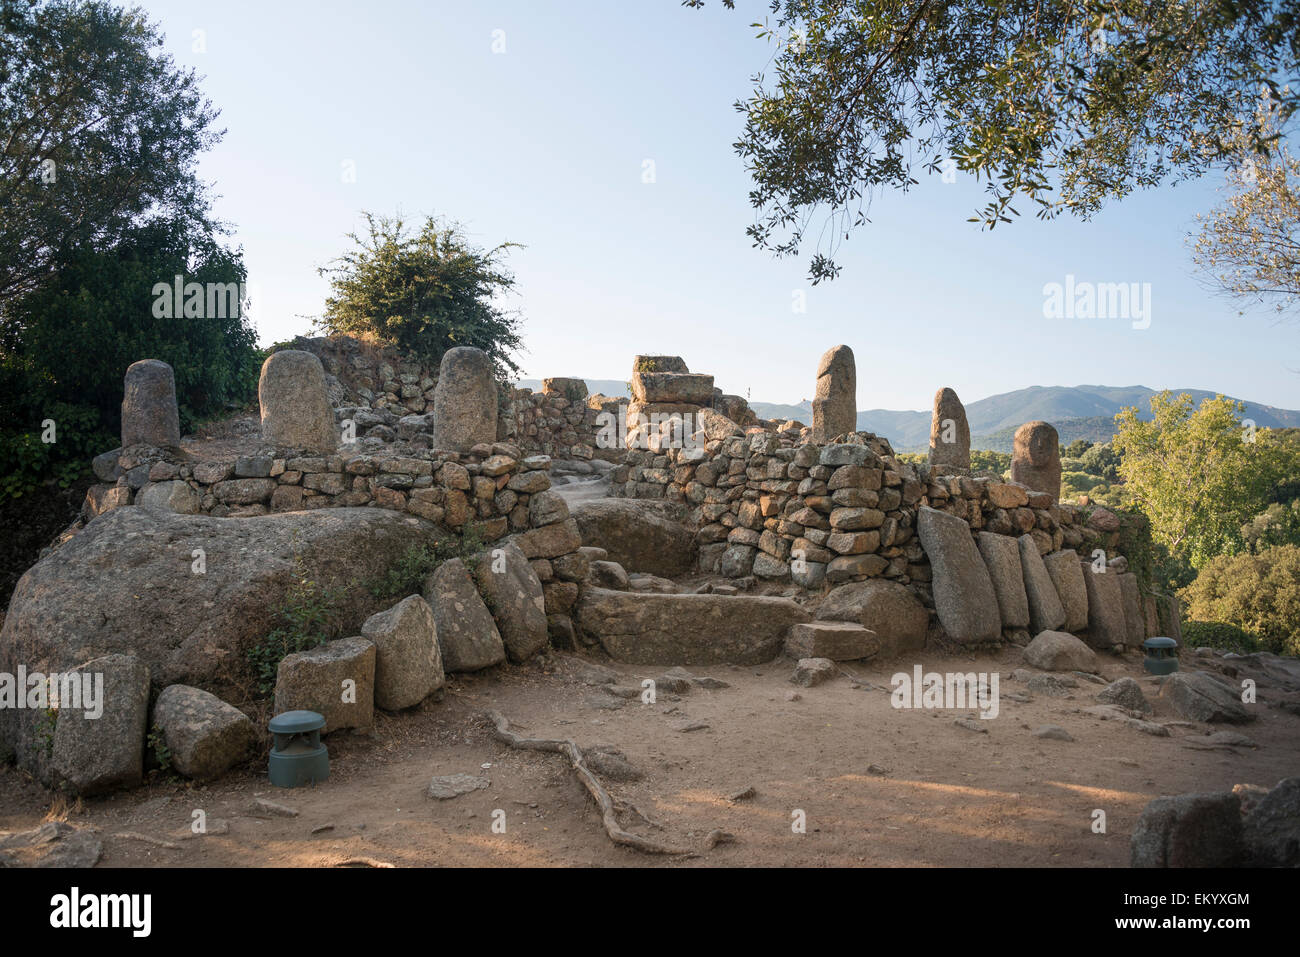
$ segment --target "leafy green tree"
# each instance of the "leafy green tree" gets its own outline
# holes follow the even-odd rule
[[[971,450],[971,469],[977,471],[990,471],[1005,476],[1010,470],[1011,454],[987,450]]]
[[[212,125],[218,115],[199,92],[194,71],[180,70],[161,50],[162,36],[138,8],[126,9],[99,0],[0,0],[0,210],[0,312],[43,282],[72,250],[110,248],[146,215],[208,224],[208,200],[196,173],[196,156],[222,136]]]
[[[318,272],[330,280],[332,289],[319,325],[328,332],[374,338],[436,362],[450,347],[475,346],[488,353],[502,376],[519,371],[510,354],[520,348],[518,315],[501,309],[496,299],[513,288],[516,279],[502,264],[505,253],[520,244],[506,242],[486,251],[470,244],[461,226],[429,216],[415,234],[409,233],[401,217],[385,217],[364,213],[367,226],[364,235],[348,234],[355,247]]]
[[[1119,468],[1122,459],[1110,443],[1093,443],[1079,456],[1083,469],[1091,474],[1101,477],[1109,483],[1118,482],[1120,477]]]
[[[1062,458],[1079,458],[1093,445],[1086,439],[1076,439],[1067,446],[1062,446],[1061,451]]]
[[[1118,467],[1129,499],[1150,518],[1153,536],[1176,556],[1185,557],[1199,569],[1215,555],[1238,548],[1240,527],[1263,507],[1267,494],[1287,466],[1285,450],[1268,432],[1244,428],[1240,418],[1244,405],[1222,396],[1204,400],[1194,411],[1191,395],[1162,392],[1150,398],[1152,421],[1141,421],[1136,407],[1125,408],[1115,417],[1119,429],[1112,446],[1122,459]]]
[[[1085,219],[1136,189],[1198,175],[1247,151],[1263,151],[1273,134],[1255,116],[1261,85],[1270,89],[1282,123],[1296,110],[1297,92],[1281,85],[1300,63],[1300,21],[1295,0],[1210,0],[1193,4],[1136,0],[772,0],[770,17],[754,25],[774,47],[767,69],[753,77],[754,94],[735,104],[746,120],[736,150],[751,174],[756,222],[747,229],[755,244],[778,255],[797,255],[807,230],[820,239],[809,270],[814,282],[836,276],[835,249],[851,230],[865,222],[872,195],[886,189],[905,191],[918,183],[914,174],[966,171],[985,183],[989,202],[971,218],[989,229],[1019,213],[1014,204],[1025,199],[1042,219],[1068,213]],[[705,0],[683,0],[686,6],[701,7]]]
[[[1193,261],[1222,290],[1241,301],[1270,304],[1279,312],[1293,310],[1300,302],[1300,160],[1293,155],[1285,140],[1280,138],[1268,153],[1248,156],[1240,166],[1229,170],[1226,197],[1207,215],[1197,217],[1201,228],[1193,243]],[[1279,106],[1271,100],[1260,109],[1261,126],[1275,133],[1280,132]],[[1246,152],[1242,141],[1238,151]]]
[[[1241,527],[1241,537],[1244,548],[1253,553],[1258,553],[1271,546],[1286,544],[1300,544],[1300,498],[1287,505],[1272,503],[1262,512]]]
[[[1235,626],[1260,639],[1268,649],[1278,653],[1294,655],[1300,654],[1300,545],[1281,545],[1265,549],[1257,555],[1220,556],[1211,560],[1199,573],[1196,579],[1180,593],[1190,619],[1207,622],[1217,622]]]

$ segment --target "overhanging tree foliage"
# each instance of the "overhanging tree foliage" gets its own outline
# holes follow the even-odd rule
[[[161,51],[162,37],[139,9],[126,9],[98,0],[0,0],[0,210],[0,311],[51,274],[59,257],[87,247],[108,249],[145,215],[187,218],[210,227],[204,187],[196,175],[196,156],[222,136],[213,126],[217,113],[199,91],[194,71],[181,70]]]
[[[750,170],[756,222],[747,230],[757,245],[780,255],[797,255],[810,228],[818,246],[809,266],[814,282],[836,276],[835,249],[854,227],[866,222],[869,201],[879,190],[915,186],[914,172],[953,166],[985,181],[989,200],[971,219],[991,228],[1019,214],[1013,203],[1025,199],[1042,219],[1068,213],[1084,218],[1138,188],[1198,175],[1247,151],[1265,151],[1275,135],[1255,117],[1261,88],[1269,89],[1283,125],[1297,107],[1297,89],[1286,85],[1300,63],[1300,3],[1295,0],[962,0],[771,0],[769,18],[753,26],[778,45],[767,71],[754,75],[755,93],[736,105],[746,121],[736,149]],[[701,7],[705,0],[684,0],[685,6]]]

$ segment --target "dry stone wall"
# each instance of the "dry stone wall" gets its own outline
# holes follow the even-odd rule
[[[930,508],[959,520],[982,573],[1013,599],[1015,581],[1024,575],[1021,554],[1033,553],[1036,569],[1049,557],[1055,567],[1093,571],[1095,549],[1104,551],[1103,567],[1113,575],[1131,575],[1118,551],[1120,520],[1113,512],[1058,503],[1052,494],[948,465],[916,468],[897,459],[888,441],[869,433],[853,433],[844,443],[802,443],[794,433],[747,432],[708,411],[700,416],[701,429],[679,448],[628,449],[626,464],[611,472],[613,496],[662,500],[691,506],[688,523],[698,545],[700,572],[797,584],[807,588],[880,578],[908,585],[933,612],[935,608],[934,565],[917,533],[920,510]],[[1095,646],[1110,647],[1149,633],[1145,607],[1140,609],[1126,639],[1114,640],[1117,631],[1104,623],[1115,618],[1127,625],[1125,611],[1103,595],[1092,601],[1106,617],[1099,618]],[[952,615],[957,640],[980,641],[1004,637],[1027,640],[1025,613],[1000,615],[1002,628],[963,628]],[[1087,630],[1088,620],[1074,594],[1075,629]],[[1061,572],[1062,589],[1077,591],[1077,576]],[[953,591],[973,595],[975,582],[958,582]],[[1135,579],[1123,584],[1133,606]],[[987,540],[989,535],[1007,541],[1009,548]],[[1056,583],[1043,575],[1055,598]],[[1007,567],[994,567],[991,554]]]
[[[471,521],[481,523],[488,538],[529,528],[528,509],[530,493],[550,488],[548,456],[527,456],[509,442],[477,446],[465,453],[420,449],[315,455],[269,448],[225,459],[193,462],[156,447],[137,446],[121,451],[115,465],[120,474],[114,485],[95,485],[88,496],[85,516],[88,520],[112,507],[129,504],[165,506],[176,512],[236,518],[315,508],[373,506],[406,512],[456,529]]]

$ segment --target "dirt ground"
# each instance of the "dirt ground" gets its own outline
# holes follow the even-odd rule
[[[916,662],[848,663],[825,685],[798,689],[788,681],[795,664],[784,657],[763,666],[691,668],[691,674],[721,679],[728,687],[671,694],[660,688],[654,705],[609,695],[578,658],[556,654],[540,665],[504,668],[485,676],[453,676],[442,699],[398,715],[378,715],[374,735],[330,735],[331,778],[316,787],[281,791],[268,784],[264,757],[204,788],[155,772],[148,787],[68,807],[9,766],[0,770],[0,830],[25,830],[53,818],[96,828],[105,845],[100,866],[334,866],[357,862],[403,866],[1128,866],[1130,832],[1145,803],[1162,794],[1223,789],[1242,782],[1269,787],[1300,772],[1300,717],[1260,703],[1256,722],[1237,728],[1259,747],[1206,748],[1205,735],[1225,728],[1179,723],[1135,656],[1102,658],[1105,677],[1135,676],[1171,734],[1161,738],[1083,713],[1101,687],[1081,680],[1069,697],[1010,698],[1028,694],[1009,674],[1023,664],[1017,648],[976,656],[921,656],[925,670],[1000,673],[1000,713],[981,734],[953,723],[975,711],[899,710],[890,706],[890,676]],[[559,754],[514,750],[494,739],[484,713],[495,708],[529,737],[572,737],[584,750],[602,744],[619,748],[644,779],[607,785],[617,799],[633,804],[656,828],[629,811],[621,817],[627,829],[692,853],[655,857],[611,844],[589,796]],[[426,796],[432,775],[486,775],[491,786],[445,801]],[[666,670],[608,663],[628,690]],[[272,816],[253,807],[261,797],[297,810],[295,817]],[[1061,725],[1075,741],[1037,738],[1031,731],[1044,724]],[[194,810],[206,812],[208,833],[198,837],[189,831]],[[1186,664],[1222,671],[1222,659],[1197,659]],[[1095,809],[1106,811],[1105,834],[1093,831]],[[707,836],[717,828],[732,838],[709,848]],[[797,809],[805,813],[806,834],[791,829]],[[505,834],[493,830],[495,811],[504,811]],[[1270,685],[1259,680],[1260,701],[1269,699]],[[729,799],[749,787],[753,796]]]

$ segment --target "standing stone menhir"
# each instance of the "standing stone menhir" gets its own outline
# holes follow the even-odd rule
[[[476,444],[496,442],[498,399],[491,358],[484,351],[473,347],[457,347],[449,350],[442,357],[434,399],[433,422],[433,446],[440,450],[466,452]]]
[[[265,442],[278,448],[289,448],[320,452],[332,452],[338,447],[338,433],[335,426],[335,414],[328,398],[324,368],[319,359],[311,353],[299,350],[280,350],[269,356],[262,367],[259,383],[262,437]]]
[[[929,465],[967,471],[970,467],[970,433],[966,412],[962,403],[953,389],[945,387],[937,391],[934,397],[929,448]]]
[[[124,396],[121,408],[121,442],[123,449],[137,444],[160,447],[177,447],[180,443],[179,421],[173,368],[168,364],[156,359],[135,361],[127,370],[124,380]]]
[[[813,441],[820,443],[828,442],[838,436],[856,431],[856,369],[853,351],[846,345],[839,345],[825,352],[819,361],[813,404]]]
[[[1049,493],[1055,500],[1060,496],[1061,468],[1058,431],[1045,421],[1032,421],[1019,426],[1014,436],[1011,469],[1011,479],[1036,491]]]

